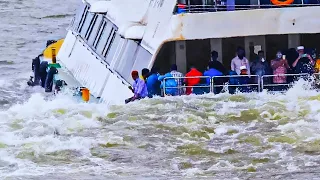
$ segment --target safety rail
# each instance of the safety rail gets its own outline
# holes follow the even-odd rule
[[[200,3],[196,5],[190,2],[190,0],[180,0],[177,5],[176,13],[178,14],[183,13],[198,13],[224,11],[248,10],[255,9],[265,9],[272,8],[293,7],[297,7],[316,6],[320,6],[320,0],[316,3],[310,3],[306,0],[302,0],[301,3],[294,3],[287,5],[275,5],[271,3],[271,1],[256,0],[256,3],[252,4],[239,5],[235,4],[227,4],[227,2],[223,0],[206,0],[205,3],[200,4]]]
[[[217,94],[223,89],[217,90],[217,88],[228,88],[230,93],[230,88],[233,88],[233,91],[246,87],[250,89],[245,91],[246,92],[258,91],[259,92],[263,89],[268,89],[272,91],[282,91],[284,90],[275,89],[275,87],[287,87],[281,89],[286,89],[292,87],[293,83],[301,78],[306,78],[312,76],[317,80],[320,86],[320,73],[315,73],[311,75],[305,73],[302,74],[290,74],[268,75],[261,76],[255,75],[238,75],[216,76],[212,77],[208,76],[181,77],[167,77],[163,79],[162,83],[162,87],[163,95],[166,96],[169,94],[171,95],[181,95],[185,94],[186,88],[191,88],[192,93],[195,94],[214,93]],[[165,82],[170,79],[174,79],[175,81],[180,80],[180,85],[172,87],[167,87]],[[286,83],[274,83],[273,79],[265,80],[268,78],[279,77],[283,77],[283,76],[287,77]],[[195,85],[189,86],[191,85],[186,84],[186,79],[196,79],[199,78],[199,83]],[[245,77],[249,77],[250,81],[249,83],[243,84],[242,85],[238,78],[243,78]],[[167,92],[168,89],[178,89],[177,93],[172,94],[172,92],[168,93]],[[199,90],[195,93],[194,89],[199,88],[208,88],[203,91]],[[292,79],[288,81],[288,77],[292,77]],[[253,81],[257,81],[256,83],[252,83]],[[251,88],[252,86],[257,88]],[[208,81],[209,79],[209,85]]]
[[[178,89],[178,91],[176,93],[176,95],[182,95],[184,94],[186,90],[184,89],[189,88],[209,88],[209,92],[212,92],[212,88],[211,83],[212,85],[212,80],[210,76],[194,76],[192,77],[165,77],[162,82],[163,82],[163,86],[162,91],[163,89],[163,95],[165,96],[172,93],[166,93],[167,91],[165,90],[170,89]],[[200,84],[196,85],[197,86],[192,86],[184,85],[186,79],[197,79],[197,78],[201,79],[199,81]],[[178,86],[174,87],[166,87],[166,80],[170,80],[168,79],[173,79],[177,82]],[[200,83],[204,81],[204,80],[207,81],[208,77],[210,81],[210,85],[204,85],[202,84],[207,84],[206,82],[204,83]],[[178,84],[177,80],[181,80],[180,81]],[[178,85],[181,84],[180,86]]]
[[[222,89],[218,90],[217,88],[230,87],[238,88],[256,86],[258,91],[261,87],[260,79],[258,75],[228,75],[226,76],[216,76],[212,77],[208,76],[204,76],[184,77],[167,77],[163,79],[162,83],[162,87],[163,95],[165,96],[169,94],[172,95],[181,95],[185,94],[186,88],[192,88],[191,92],[195,94],[214,93],[216,94],[220,92]],[[249,81],[252,77],[258,77],[258,82],[256,83],[241,84],[238,80],[240,78],[246,78],[244,77],[249,77]],[[181,86],[167,87],[165,82],[169,79],[180,80],[180,81],[181,82],[176,84],[181,84]],[[191,86],[187,84],[186,84],[185,80],[188,79],[196,79],[199,78],[199,83],[196,85]],[[171,92],[167,93],[168,88],[169,89],[178,89],[178,91],[176,92]],[[209,88],[206,90],[199,90],[195,92],[195,90],[200,88]],[[230,81],[230,78],[238,78],[233,80],[235,81]],[[221,79],[223,80],[216,80],[218,79],[222,78]],[[209,83],[207,82],[209,79]],[[205,80],[206,82],[202,81]]]

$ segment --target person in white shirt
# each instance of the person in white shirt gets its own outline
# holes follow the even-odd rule
[[[239,76],[240,74],[240,67],[242,66],[246,66],[247,70],[247,74],[250,75],[250,65],[248,60],[245,56],[245,52],[243,48],[239,47],[237,50],[237,55],[236,57],[232,59],[231,64],[231,70],[236,72]]]

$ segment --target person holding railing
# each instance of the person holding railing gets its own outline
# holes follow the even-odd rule
[[[297,51],[299,54],[298,58],[296,59],[292,65],[295,69],[295,73],[298,74],[305,74],[303,73],[312,74],[314,71],[314,61],[310,55],[305,53],[304,48],[304,46],[299,46],[298,48],[297,46]]]
[[[236,57],[232,59],[231,64],[231,70],[237,72],[238,75],[240,75],[240,67],[242,66],[246,66],[247,72],[249,76],[250,74],[250,65],[248,60],[245,56],[245,52],[243,48],[242,47],[238,47],[237,51],[237,55]]]
[[[125,100],[125,102],[126,104],[133,101],[138,100],[139,100],[148,96],[148,92],[147,87],[144,80],[141,79],[140,80],[138,71],[132,71],[131,75],[134,81],[133,86],[129,86],[128,88],[134,93],[134,96]]]
[[[192,86],[198,85],[200,82],[200,77],[198,76],[202,76],[202,73],[196,69],[197,68],[193,65],[190,65],[190,71],[186,74],[185,78],[186,77],[184,81],[186,85],[187,86],[191,86],[191,87],[187,87],[186,90],[186,95],[190,95],[192,93]],[[195,78],[192,78],[193,77]]]
[[[281,84],[279,85],[281,86],[276,86],[275,90],[283,90],[285,87],[280,85],[287,83],[287,76],[284,75],[286,74],[288,69],[290,69],[290,67],[286,58],[282,55],[281,51],[278,51],[275,59],[271,61],[271,66],[273,70],[273,74],[277,76],[274,76],[273,79],[273,83],[277,84]]]

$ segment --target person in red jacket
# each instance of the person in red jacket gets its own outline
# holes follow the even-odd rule
[[[195,76],[202,76],[203,74],[195,68],[196,67],[192,65],[189,67],[191,67],[189,72],[184,76],[186,76],[185,81],[186,86],[194,86],[200,83],[200,78]],[[190,95],[192,92],[192,87],[187,87],[186,90],[186,95]],[[191,77],[196,77],[194,78],[189,78]]]

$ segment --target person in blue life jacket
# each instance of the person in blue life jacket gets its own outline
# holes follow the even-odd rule
[[[204,76],[208,76],[211,78],[206,78],[206,84],[209,85],[210,85],[211,80],[213,77],[222,76],[223,76],[223,73],[221,71],[217,70],[213,61],[210,61],[208,65],[208,70],[204,72]],[[221,78],[214,78],[213,83],[215,85],[223,85],[223,79]],[[219,94],[223,88],[222,86],[220,87],[216,87],[214,88],[214,92],[215,94]]]
[[[237,76],[238,74],[234,71],[230,70],[232,71],[229,71],[229,75],[231,76],[229,79],[229,85],[235,85],[239,85],[239,81],[238,77],[231,77],[233,76]],[[228,89],[228,90],[230,94],[235,94],[237,87],[238,86],[229,86]]]
[[[147,79],[146,81],[148,92],[148,97],[151,98],[154,96],[161,96],[161,91],[160,87],[161,83],[158,79],[160,75],[158,72],[158,68],[154,67],[151,70],[150,74]]]
[[[169,72],[164,75],[158,77],[158,80],[162,82],[161,83],[160,87],[162,90],[164,85],[165,86],[165,90],[164,91],[165,95],[175,96],[178,92],[177,83],[170,72]],[[169,79],[164,79],[167,78]],[[163,82],[164,81],[166,82]]]
[[[250,83],[250,78],[248,76],[248,72],[246,66],[241,66],[240,69],[240,75],[244,77],[238,77],[239,81],[239,85],[245,85]],[[243,93],[249,92],[250,88],[247,86],[239,86],[239,91]]]

